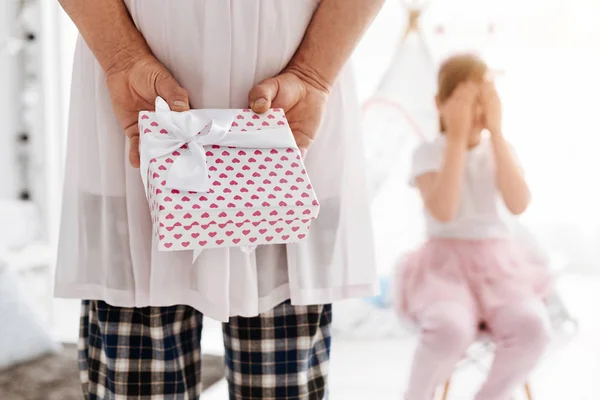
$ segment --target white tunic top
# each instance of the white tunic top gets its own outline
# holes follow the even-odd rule
[[[516,219],[506,208],[496,184],[495,167],[492,144],[490,138],[484,136],[480,144],[467,152],[461,197],[458,213],[452,221],[446,222],[441,222],[435,218],[425,209],[426,232],[429,237],[472,239],[507,238],[512,234]],[[435,140],[421,144],[414,152],[410,179],[410,183],[414,186],[416,178],[427,173],[439,171],[442,167],[445,155],[447,140],[445,135],[440,134]]]
[[[64,199],[55,287],[56,296],[62,297],[103,300],[113,305],[133,307],[187,304],[216,319],[226,321],[230,315],[254,316],[288,299],[297,305],[327,303],[346,298],[368,296],[376,294],[377,284],[367,192],[365,182],[358,104],[351,72],[345,68],[334,87],[318,139],[307,156],[306,165],[321,205],[320,217],[313,223],[308,239],[302,244],[260,247],[248,255],[237,249],[205,250],[192,266],[190,252],[159,252],[152,248],[150,216],[139,172],[127,163],[127,142],[113,114],[103,72],[81,37],[77,43],[73,74]],[[246,108],[248,92],[259,81],[275,75],[284,68],[296,50],[318,4],[316,0],[282,1],[278,0],[232,1],[186,0],[125,0],[133,19],[155,54],[189,92],[192,108]]]

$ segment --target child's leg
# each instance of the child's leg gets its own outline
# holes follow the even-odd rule
[[[476,338],[478,326],[478,318],[472,307],[468,307],[458,302],[448,302],[435,303],[427,309],[419,319],[421,326],[420,341],[414,356],[408,388],[406,395],[406,400],[432,400],[437,387],[450,377],[456,364],[464,355],[468,348]]]
[[[527,379],[528,375],[536,365],[541,357],[549,341],[550,324],[546,309],[542,301],[536,299],[500,308],[486,319],[486,324],[496,343],[495,358],[488,379],[475,399],[480,400],[508,400],[517,386],[523,384]]]

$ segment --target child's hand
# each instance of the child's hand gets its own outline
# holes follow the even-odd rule
[[[456,140],[466,144],[472,129],[473,117],[473,106],[479,91],[478,85],[471,81],[460,83],[450,97],[440,108],[440,113],[446,129],[449,140]]]
[[[502,130],[501,123],[502,115],[501,102],[493,81],[487,80],[481,85],[481,98],[483,103],[485,115],[485,125],[492,135],[501,135]]]

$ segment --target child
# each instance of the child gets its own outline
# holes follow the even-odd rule
[[[496,355],[487,380],[476,396],[476,400],[508,400],[516,386],[523,384],[543,353],[549,340],[549,322],[542,299],[549,289],[548,275],[542,266],[530,263],[511,240],[511,225],[516,216],[524,212],[530,201],[530,193],[517,158],[502,134],[500,101],[493,83],[488,78],[488,68],[482,60],[472,55],[456,55],[442,63],[438,78],[439,89],[436,102],[440,115],[441,134],[434,141],[422,144],[414,153],[411,183],[419,189],[424,205],[428,240],[419,250],[408,257],[398,270],[398,308],[417,322],[421,332],[419,345],[415,353],[406,396],[406,400],[432,400],[437,387],[450,377],[455,366],[483,328],[496,343]],[[489,137],[482,134],[485,129],[489,132]]]

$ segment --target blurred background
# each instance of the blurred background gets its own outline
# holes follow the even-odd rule
[[[420,199],[405,183],[411,150],[420,142],[436,136],[437,119],[433,99],[436,89],[435,75],[439,61],[453,52],[469,50],[479,53],[492,67],[503,103],[505,133],[519,153],[535,197],[531,207],[523,217],[519,238],[534,244],[547,259],[557,278],[557,292],[549,306],[557,334],[552,350],[531,379],[535,400],[600,399],[600,390],[594,382],[600,372],[600,319],[597,311],[600,299],[600,190],[598,185],[600,137],[598,121],[600,70],[600,0],[387,0],[383,10],[353,56],[362,107],[378,262],[383,292],[379,297],[336,304],[334,355],[331,368],[331,399],[400,399],[415,340],[414,327],[397,319],[390,308],[389,277],[396,260],[423,241]],[[0,1],[0,265],[0,399],[80,399],[74,356],[78,330],[78,302],[52,299],[52,277],[60,211],[72,55],[77,32],[55,0],[4,0]],[[457,371],[449,400],[469,398],[481,380],[490,352],[486,344],[481,344]],[[205,398],[226,399],[219,358],[222,351],[219,325],[207,320],[203,342],[205,351],[215,357],[207,361],[213,373]]]

